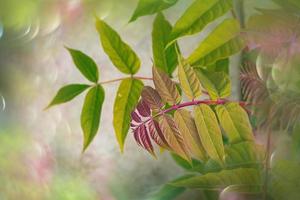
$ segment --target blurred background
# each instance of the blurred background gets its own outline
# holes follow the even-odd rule
[[[142,66],[139,74],[147,77],[151,76],[151,31],[153,16],[143,17],[135,22],[128,25],[128,21],[138,1],[135,0],[0,0],[0,200],[42,200],[46,199],[57,200],[120,200],[135,200],[146,199],[147,195],[172,178],[180,174],[181,170],[167,154],[162,154],[156,161],[133,142],[133,138],[129,133],[123,155],[119,151],[112,125],[112,112],[113,102],[118,84],[105,85],[106,99],[103,109],[100,130],[89,149],[82,155],[81,151],[83,138],[80,126],[80,113],[83,100],[83,95],[70,103],[47,110],[43,110],[60,87],[68,83],[81,83],[85,81],[73,64],[69,55],[64,46],[82,50],[96,60],[101,72],[100,77],[102,81],[123,77],[113,66],[101,48],[97,32],[94,27],[95,15],[104,19],[121,34],[124,40],[130,44],[142,60]],[[172,24],[193,0],[184,0],[165,12]],[[202,34],[180,42],[184,54],[188,55],[195,47],[195,41],[199,41],[215,24],[211,24]],[[232,61],[231,72],[233,84],[233,98],[238,98],[238,54]],[[252,6],[258,2],[262,5],[270,1],[253,1],[244,1],[248,6],[247,13],[255,11]],[[180,199],[188,199],[183,195]]]

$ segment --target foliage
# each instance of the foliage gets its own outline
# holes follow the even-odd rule
[[[84,150],[91,143],[98,130],[102,106],[104,99],[104,91],[102,87],[105,83],[121,80],[114,104],[114,113],[113,125],[122,152],[130,126],[137,143],[156,158],[156,145],[161,149],[170,151],[176,163],[186,169],[189,173],[171,182],[154,195],[152,199],[173,199],[187,188],[196,188],[213,195],[206,190],[220,191],[225,189],[239,193],[266,195],[275,188],[274,183],[268,188],[268,175],[270,150],[268,145],[266,153],[260,145],[256,145],[245,102],[235,102],[227,99],[231,94],[231,85],[229,76],[230,56],[242,51],[251,36],[242,37],[240,23],[236,18],[231,0],[195,0],[172,26],[163,15],[162,11],[176,4],[178,0],[168,1],[152,1],[140,0],[129,22],[137,20],[141,16],[156,14],[153,24],[152,39],[152,45],[154,65],[151,78],[136,76],[141,64],[139,57],[133,50],[110,25],[100,19],[96,19],[96,26],[104,51],[118,70],[130,76],[119,79],[105,82],[99,82],[97,66],[91,58],[79,51],[69,49],[71,55],[76,66],[85,77],[94,84],[90,86],[77,84],[66,86],[60,90],[49,105],[51,106],[69,101],[82,92],[89,88],[84,104],[81,118],[84,135]],[[279,95],[271,95],[268,88],[258,72],[247,66],[242,69],[242,91],[245,99],[249,101],[267,99],[277,98]],[[197,46],[187,58],[183,58],[177,41],[183,37],[200,33],[210,22],[216,22],[216,27]],[[277,71],[277,89],[281,87],[286,89],[285,80],[280,79]],[[152,79],[155,87],[144,86],[143,79]],[[274,11],[262,10],[262,15],[273,16]],[[298,3],[290,0],[290,5],[296,6],[293,10],[297,9]],[[281,173],[275,170],[279,168],[285,168],[280,165],[274,169],[275,176]],[[234,19],[226,15],[230,9],[233,13]],[[172,77],[176,70],[179,80]],[[267,95],[262,97],[263,91],[268,91]],[[258,26],[247,26],[256,30]]]

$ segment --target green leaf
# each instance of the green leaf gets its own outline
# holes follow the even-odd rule
[[[202,104],[200,105],[195,107],[195,110],[194,110],[196,126],[203,146],[209,156],[214,160],[220,163],[221,164],[223,164],[225,156],[223,143],[222,138],[221,130],[220,130],[217,119],[214,113],[211,108],[207,105],[206,104]]]
[[[225,59],[218,60],[217,62],[212,65],[206,67],[207,71],[212,72],[223,72],[227,74],[228,76],[229,74],[229,58],[225,58]]]
[[[173,159],[176,163],[178,165],[184,169],[190,171],[195,172],[199,172],[201,173],[204,169],[204,163],[198,160],[194,159],[193,158],[191,163],[190,163],[179,156],[173,153],[171,153],[171,155]]]
[[[96,23],[96,27],[100,36],[100,38],[103,48],[105,52],[109,57],[110,59],[117,69],[126,74],[130,74],[132,75],[136,73],[139,69],[140,67],[140,60],[136,54],[131,48],[129,45],[122,41],[122,40],[118,33],[113,29],[106,23],[103,20],[97,19]]]
[[[85,150],[89,145],[95,136],[98,130],[100,122],[100,119],[103,102],[105,97],[105,93],[104,90],[101,85],[97,85],[89,90],[89,91],[85,98],[82,110],[81,117],[81,125],[84,135],[84,145],[83,150]]]
[[[248,142],[242,142],[230,145],[225,148],[226,158],[225,157],[226,167],[229,168],[245,167],[247,168],[251,167],[253,168],[262,166],[265,154],[262,147],[258,146],[253,142],[246,141]]]
[[[141,94],[141,92],[143,88],[143,82],[137,79],[129,78],[122,81],[117,92],[117,93],[114,105],[113,118],[113,124],[116,135],[121,151],[122,153],[124,148],[124,143],[129,129],[131,117],[131,113],[134,109],[137,104]]]
[[[175,123],[176,123],[179,130],[182,134],[184,141],[184,142],[189,150],[195,157],[195,158],[199,159],[203,161],[206,160],[206,153],[201,143],[198,133],[195,123],[195,122],[190,112],[186,110],[182,109],[175,111],[174,118]]]
[[[182,187],[176,187],[169,184],[166,184],[162,186],[159,191],[151,195],[149,195],[151,196],[145,199],[147,200],[173,200],[178,196],[183,193],[186,189]],[[178,181],[192,176],[188,175],[185,175],[175,179],[174,181]]]
[[[74,49],[68,48],[67,49],[71,55],[74,63],[79,70],[88,80],[92,82],[97,83],[99,78],[97,65],[96,64],[93,59],[82,52]]]
[[[129,22],[133,22],[134,21],[138,18],[142,16],[151,15],[163,10],[164,10],[174,5],[179,1],[177,0],[139,0],[137,7],[134,12]]]
[[[188,35],[192,35],[201,31],[208,24],[223,15],[229,10],[232,8],[232,1],[230,0],[196,0],[190,6],[175,24],[171,34],[171,41],[173,41],[180,37]]]
[[[158,67],[170,76],[172,76],[172,74],[176,68],[178,63],[177,55],[176,50],[176,46],[178,49],[178,47],[177,43],[171,44],[173,45],[166,49],[166,47],[169,41],[169,38],[172,28],[171,24],[166,20],[162,13],[158,13],[155,19],[153,24],[152,39],[152,47],[155,67]]]
[[[183,91],[190,100],[193,100],[201,96],[201,85],[199,80],[194,70],[187,62],[182,59],[179,64],[178,67],[178,77]]]
[[[209,94],[209,95],[212,100],[216,100],[221,98],[225,98],[231,95],[231,84],[230,80],[229,75],[223,72],[209,72],[203,69],[199,68],[196,68],[194,69],[198,78],[203,86]]]
[[[73,99],[84,91],[91,86],[84,84],[71,84],[63,87],[58,91],[56,95],[51,102],[47,107],[48,108],[54,105],[65,103],[72,100]]]
[[[257,186],[261,185],[261,177],[259,171],[255,169],[249,168],[236,168],[238,169],[226,170],[222,170],[221,172],[211,173],[210,173],[203,175],[191,177],[177,181],[172,182],[171,185],[177,186],[179,187],[196,188],[207,189],[212,190],[223,189],[229,186],[236,185],[254,187],[252,186]]]
[[[153,81],[156,89],[163,100],[171,105],[174,105],[180,102],[181,101],[181,97],[176,87],[176,84],[169,78],[167,74],[166,74],[161,70],[159,68],[153,67],[152,69],[153,77]]]
[[[251,126],[248,115],[244,109],[237,103],[236,103],[230,102],[232,103],[227,103],[224,105],[217,105],[215,108],[219,121],[222,127],[228,136],[231,143],[235,143],[243,141],[253,141],[254,139]]]
[[[158,119],[159,125],[172,151],[177,154],[181,157],[189,162],[191,162],[191,158],[189,154],[188,149],[184,141],[182,134],[178,129],[173,119],[170,115],[164,114],[158,117]]]
[[[240,51],[244,46],[244,42],[239,35],[240,33],[240,27],[238,22],[234,19],[225,19],[222,23],[217,26],[203,41],[195,51],[189,56],[188,61],[192,66],[196,65],[205,66],[214,64],[218,60],[226,58]]]

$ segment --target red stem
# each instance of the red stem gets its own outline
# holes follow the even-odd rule
[[[184,107],[193,106],[201,104],[212,105],[222,105],[230,101],[226,99],[219,99],[217,100],[195,100],[188,102],[186,102],[179,104],[171,106],[171,107],[164,110],[161,110],[159,113],[152,117],[146,120],[141,124],[139,126],[148,122],[152,119],[156,117],[160,116],[164,114],[172,111],[177,110]],[[239,102],[239,103],[242,107],[246,106],[246,103],[244,102]]]

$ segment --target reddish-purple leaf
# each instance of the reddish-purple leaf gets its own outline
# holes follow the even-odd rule
[[[149,105],[152,110],[160,110],[163,105],[162,100],[160,96],[156,90],[149,86],[145,86],[143,90],[142,91],[141,95],[143,100],[144,101]]]
[[[131,119],[138,123],[138,122],[142,122],[140,117],[134,110],[131,114]]]
[[[155,156],[154,150],[149,136],[146,126],[143,124],[141,125],[140,134],[140,138],[144,148],[151,154],[154,156]]]
[[[142,100],[138,103],[137,108],[137,109],[140,115],[142,115],[144,117],[149,117],[151,115],[151,111],[150,108],[147,103]]]
[[[169,147],[169,146],[162,132],[160,127],[159,126],[158,122],[154,120],[151,120],[149,123],[149,132],[151,137],[156,143],[157,144],[162,147],[166,149],[170,148]]]
[[[141,127],[140,126],[138,127],[135,129],[134,129],[133,133],[134,131],[134,137],[136,141],[139,145],[143,147],[143,146],[140,139]]]

